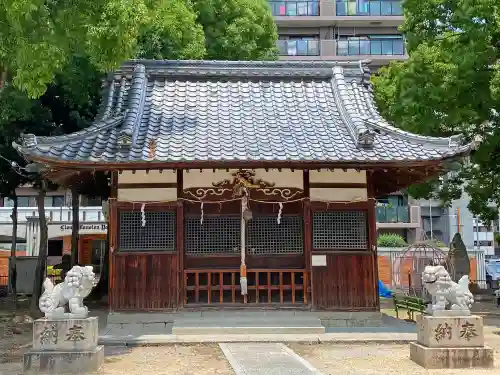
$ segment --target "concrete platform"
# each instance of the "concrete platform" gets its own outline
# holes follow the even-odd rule
[[[324,311],[287,310],[245,309],[224,309],[220,310],[202,310],[192,311],[186,310],[174,312],[144,313],[110,313],[107,317],[107,325],[146,324],[160,323],[163,324],[173,324],[177,321],[182,321],[186,322],[200,320],[218,320],[221,324],[228,320],[234,320],[254,322],[255,323],[275,319],[279,321],[287,321],[293,319],[319,319],[324,327],[373,327],[382,325],[382,313],[376,311],[372,312],[346,312]]]
[[[415,325],[384,315],[379,312],[325,312],[270,310],[260,310],[256,311],[241,310],[203,311],[190,311],[158,313],[110,313],[107,317],[107,326],[101,329],[99,343],[105,345],[166,345],[178,343],[258,342],[301,342],[312,343],[325,342],[348,343],[408,343],[417,339]]]

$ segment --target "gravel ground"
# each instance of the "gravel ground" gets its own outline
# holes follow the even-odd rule
[[[125,374],[136,375],[207,375],[211,374],[224,375],[233,375],[234,373],[217,344],[201,345],[181,345],[154,347],[140,347],[132,349],[128,354],[113,356],[110,352],[106,358],[105,364],[98,375],[120,375]]]
[[[105,347],[105,362],[102,368],[96,375],[122,375],[126,374],[133,375],[234,375],[233,371],[217,344],[211,344],[201,345],[178,345],[155,347],[140,347],[131,349],[122,347]],[[10,357],[8,361],[0,362],[0,375],[20,375],[22,371],[21,359],[17,357]]]
[[[487,375],[500,374],[500,336],[488,334],[485,338],[486,344],[495,349],[495,368],[489,369],[454,369],[426,370],[409,359],[409,345],[403,345],[371,344],[365,345],[338,345],[325,343],[321,344],[289,344],[289,347],[326,375],[439,375]]]

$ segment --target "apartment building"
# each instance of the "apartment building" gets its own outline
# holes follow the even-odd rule
[[[500,254],[495,244],[495,233],[499,233],[498,223],[492,223],[488,226],[472,214],[468,208],[469,200],[468,194],[464,193],[460,199],[453,201],[450,207],[441,207],[440,201],[434,200],[423,200],[413,201],[412,204],[420,206],[422,229],[422,234],[424,239],[436,239],[448,244],[455,233],[460,232],[465,246],[470,250],[483,250],[486,257],[491,257]]]
[[[371,60],[370,69],[375,70],[391,61],[408,59],[403,36],[398,28],[403,22],[402,1],[390,0],[311,0],[307,1],[291,0],[268,0],[278,27],[279,38],[278,43],[281,60]],[[390,232],[399,234],[410,243],[421,238],[421,221],[419,205],[410,205],[407,198],[401,193],[396,193],[386,197],[378,197],[377,214],[377,223],[378,233]]]
[[[374,0],[314,0],[308,1],[286,0],[269,0],[270,5],[278,27],[279,37],[278,45],[281,59],[290,60],[371,60],[371,67],[375,69],[394,60],[402,60],[407,58],[403,37],[397,27],[403,23],[402,1]]]

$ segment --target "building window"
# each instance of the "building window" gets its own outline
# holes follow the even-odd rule
[[[82,196],[81,202],[81,206],[98,206],[98,207],[102,206],[102,198],[100,197],[92,197]]]
[[[44,201],[45,207],[64,207],[65,203],[64,198],[64,196],[48,196],[44,198]]]
[[[493,241],[479,241],[479,246],[482,246],[489,247],[493,246]],[[474,246],[478,246],[478,241],[474,241]]]
[[[336,0],[336,12],[337,16],[399,16],[403,15],[403,9],[402,11],[401,1],[379,0]]]
[[[405,55],[404,41],[402,35],[374,35],[372,36],[340,36],[337,42],[337,54],[340,56],[374,55],[383,55],[387,56],[398,55]]]
[[[271,7],[272,14],[275,16],[318,16],[320,8],[319,0],[304,1],[290,0],[270,0],[269,3]]]
[[[283,215],[279,224],[276,216],[254,216],[247,224],[246,239],[247,253],[253,255],[288,254],[302,254],[304,246],[303,237],[303,219],[301,216],[287,215]]]
[[[313,250],[368,250],[368,244],[367,216],[365,211],[330,211],[326,212],[314,212],[312,221],[313,231]]]
[[[231,254],[238,255],[241,251],[241,220],[240,215],[227,215],[207,216],[203,217],[203,222],[201,215],[189,215],[184,218],[184,250],[187,255],[197,256],[223,254]]]
[[[45,207],[64,207],[64,196],[46,196],[44,199],[44,203]],[[18,207],[37,207],[37,203],[36,196],[18,196]],[[9,198],[3,198],[3,207],[14,207],[14,201]]]
[[[168,211],[166,212],[144,212],[145,223],[143,223],[141,211],[120,211],[119,216],[119,238],[118,245],[120,251],[176,251],[176,217],[175,212]]]
[[[37,207],[36,196],[18,196],[18,206],[21,207]],[[6,207],[13,207],[14,205],[14,201],[9,198],[3,198],[3,206]]]
[[[316,56],[320,55],[319,37],[315,36],[304,36],[300,37],[290,36],[280,36],[277,42],[278,47],[280,55],[285,56]]]
[[[63,241],[61,240],[48,240],[48,256],[62,256],[63,254]]]

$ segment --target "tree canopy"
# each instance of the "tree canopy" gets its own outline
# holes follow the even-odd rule
[[[416,198],[438,196],[446,205],[453,199],[459,198],[463,189],[472,197],[469,207],[473,213],[480,215],[485,222],[495,219],[498,211],[490,208],[491,202],[500,207],[500,121],[499,116],[500,102],[500,3],[495,0],[457,1],[436,0],[405,0],[404,5],[405,21],[401,29],[405,34],[409,59],[403,62],[393,62],[373,78],[375,99],[384,116],[403,129],[423,135],[444,136],[461,133],[467,142],[479,135],[483,138],[479,148],[468,160],[461,163],[443,179],[437,179],[409,189],[410,194]]]
[[[6,73],[4,88],[0,81],[0,154],[12,160],[23,161],[11,147],[11,142],[24,131],[41,135],[69,133],[86,127],[96,114],[100,98],[100,81],[104,73],[116,68],[123,60],[134,58],[169,59],[262,59],[275,57],[277,32],[267,0],[90,0],[75,0],[68,2],[53,0],[5,0],[0,3],[0,71]],[[8,164],[0,163],[0,170],[11,170]]]
[[[107,72],[113,70],[123,61],[135,57],[182,59],[261,59],[275,57],[277,32],[269,7],[265,0],[75,0],[71,1],[45,0],[3,0],[0,5],[0,68],[9,75],[7,79],[17,88],[26,93],[32,98],[38,98],[44,94],[49,84],[53,83],[57,75],[63,73],[74,56],[85,56],[98,72]]]
[[[268,4],[267,0],[191,0],[198,15],[197,21],[203,28],[205,37],[206,59],[223,60],[264,60],[275,59],[277,55],[276,41],[278,36],[276,25]]]

